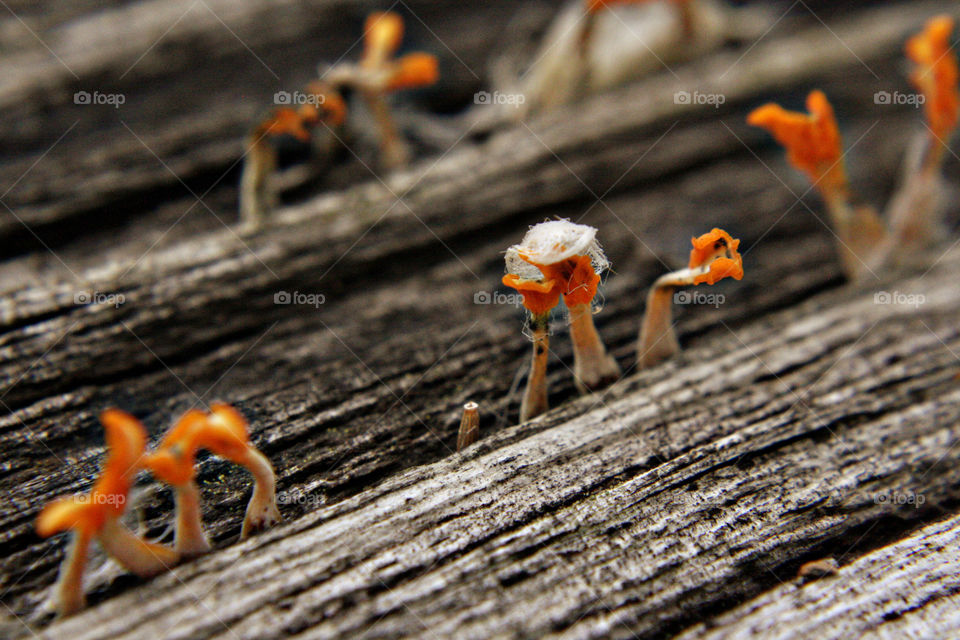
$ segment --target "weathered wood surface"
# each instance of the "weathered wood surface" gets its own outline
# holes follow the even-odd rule
[[[773,149],[747,150],[763,137],[742,125],[744,110],[783,90],[798,98],[815,83],[829,91],[843,119],[854,180],[868,198],[880,202],[893,187],[902,146],[920,126],[916,110],[877,108],[872,92],[906,87],[899,58],[903,37],[938,9],[958,11],[956,3],[911,3],[839,16],[828,28],[806,15],[788,21],[748,51],[739,48],[478,141],[469,135],[381,182],[357,163],[347,176],[354,182],[280,210],[263,233],[242,239],[192,198],[162,185],[180,185],[149,150],[162,135],[170,142],[159,154],[188,185],[211,183],[235,161],[247,109],[197,108],[215,133],[191,148],[195,120],[150,127],[145,148],[132,136],[106,135],[104,167],[123,167],[138,153],[146,173],[117,229],[73,228],[90,210],[107,212],[115,197],[93,188],[91,205],[71,201],[76,186],[103,174],[91,165],[44,203],[25,199],[58,242],[0,265],[0,373],[3,379],[0,447],[5,451],[0,529],[4,559],[0,587],[7,610],[42,626],[36,607],[55,576],[62,542],[37,540],[31,522],[46,499],[88,487],[103,454],[97,411],[114,404],[144,416],[154,438],[187,406],[216,399],[237,403],[252,420],[255,440],[277,466],[287,527],[235,546],[249,481],[214,459],[201,463],[205,516],[219,551],[140,587],[127,577],[99,583],[86,616],[49,630],[50,635],[219,635],[262,638],[302,630],[308,635],[604,635],[658,637],[719,614],[785,581],[805,558],[860,555],[954,509],[959,483],[954,472],[957,398],[958,259],[950,254],[923,278],[829,291],[841,283],[829,232],[816,217],[818,202]],[[727,304],[679,312],[681,339],[694,348],[677,361],[626,380],[602,398],[576,400],[569,375],[570,349],[562,332],[552,343],[551,400],[562,407],[542,420],[511,428],[520,398],[507,393],[529,353],[515,308],[472,304],[474,293],[498,287],[502,250],[548,214],[595,224],[615,266],[597,324],[623,366],[630,366],[645,287],[667,266],[684,262],[690,235],[723,225],[744,239],[748,277],[720,288]],[[452,456],[461,406],[468,399],[482,404],[481,441],[463,457]],[[142,499],[145,526],[156,535],[169,520],[170,496],[148,483]],[[718,111],[673,105],[675,90],[724,92],[728,102]],[[925,294],[920,309],[871,304],[877,289]],[[319,309],[273,304],[276,291],[323,293],[327,301]],[[234,182],[223,181],[208,204],[225,224],[233,220]],[[30,192],[63,169],[43,158],[18,186]],[[122,292],[123,305],[76,305],[80,291]],[[925,496],[924,509],[877,500],[891,491]],[[171,73],[170,97],[186,92],[190,81]],[[931,618],[949,623],[948,606],[930,601]],[[506,17],[491,11],[484,24],[502,24]],[[193,204],[198,212],[167,230]]]
[[[960,623],[960,581],[956,545],[960,530],[960,519],[953,517],[920,529],[899,542],[866,554],[839,571],[837,575],[817,582],[803,584],[791,580],[711,622],[712,630],[706,625],[698,625],[679,637],[684,640],[695,638],[754,638],[761,634],[769,638],[819,637],[862,637],[868,634],[874,637],[895,639],[913,637],[946,638],[956,636]]]
[[[472,638],[560,634],[575,637],[657,637],[737,601],[778,580],[806,556],[847,553],[860,528],[879,521],[918,519],[923,511],[887,498],[896,495],[924,496],[925,506],[948,504],[960,495],[957,358],[960,291],[955,285],[960,257],[955,252],[927,276],[894,283],[902,291],[924,290],[927,299],[920,309],[874,304],[874,293],[831,292],[772,316],[717,335],[676,362],[629,378],[601,396],[573,401],[539,421],[490,435],[472,450],[412,470],[250,542],[234,546],[182,568],[50,629],[51,637],[226,637],[257,638],[403,635]]]

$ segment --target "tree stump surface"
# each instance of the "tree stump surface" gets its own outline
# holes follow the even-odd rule
[[[771,98],[797,109],[812,87],[828,93],[841,120],[851,178],[864,199],[881,205],[895,188],[903,152],[923,126],[917,108],[874,104],[875,91],[909,91],[902,42],[936,12],[960,13],[954,2],[776,4],[770,33],[524,122],[482,127],[475,118],[445,114],[487,85],[487,61],[520,9],[546,16],[538,3],[401,2],[411,45],[440,54],[445,83],[403,105],[401,119],[420,157],[406,170],[380,173],[370,141],[353,135],[338,167],[323,177],[300,165],[285,173],[284,203],[255,235],[236,230],[236,188],[244,132],[278,90],[302,87],[321,59],[335,60],[352,46],[370,2],[288,2],[125,3],[11,3],[0,27],[4,67],[0,215],[0,380],[2,466],[0,636],[61,638],[500,637],[950,637],[960,634],[956,517],[960,487],[960,249],[955,244],[959,206],[949,208],[950,231],[919,272],[874,274],[858,285],[844,282],[822,203],[764,133],[744,125],[745,113]],[[41,541],[32,529],[38,510],[56,496],[89,490],[104,455],[100,410],[116,405],[144,419],[153,444],[184,410],[215,401],[230,402],[250,418],[252,439],[276,467],[284,524],[238,543],[250,478],[221,459],[201,456],[198,473],[205,523],[216,550],[149,581],[92,566],[86,611],[55,623],[42,607],[63,555],[64,536]],[[593,225],[612,263],[596,325],[626,375],[604,392],[579,398],[572,383],[572,350],[561,318],[555,324],[549,374],[552,412],[519,426],[516,384],[530,357],[520,308],[483,302],[502,293],[503,253],[532,224],[557,215]],[[682,354],[640,373],[632,365],[646,290],[659,274],[685,264],[690,238],[718,225],[742,240],[746,277],[696,291],[723,296],[720,304],[675,305]],[[143,475],[132,514],[148,536],[162,535],[173,518],[170,491]],[[480,441],[455,454],[462,404],[480,403]],[[121,107],[73,105],[73,92],[92,89],[126,96]],[[835,576],[797,578],[801,564],[830,556],[840,564]],[[674,104],[674,93],[694,90],[725,95],[723,105]],[[322,304],[276,304],[282,292],[322,296]],[[953,157],[945,168],[954,183],[960,171]],[[107,28],[128,34],[110,43]]]

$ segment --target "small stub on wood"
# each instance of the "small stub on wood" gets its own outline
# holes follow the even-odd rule
[[[479,434],[479,405],[472,401],[465,404],[463,408],[463,413],[458,434],[457,451],[461,451],[478,440]]]
[[[798,570],[797,578],[804,582],[820,579],[829,576],[838,574],[838,563],[833,557],[828,557],[804,563]]]

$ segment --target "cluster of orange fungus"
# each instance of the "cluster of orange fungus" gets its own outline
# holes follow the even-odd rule
[[[96,535],[108,519],[117,517],[124,512],[127,496],[136,476],[146,444],[146,436],[144,428],[136,418],[122,411],[111,409],[101,413],[101,421],[104,426],[109,453],[99,477],[90,494],[59,499],[47,505],[40,514],[36,523],[36,531],[44,538],[69,529],[82,530],[88,535]]]
[[[522,294],[524,307],[534,315],[543,315],[558,305],[561,293],[561,289],[555,280],[541,281],[525,279],[515,274],[506,274],[502,279],[503,284],[516,290]]]
[[[948,16],[940,16],[930,20],[922,32],[910,38],[906,44],[906,54],[918,66],[911,75],[911,80],[925,98],[924,106],[926,116],[933,134],[944,142],[956,128],[960,111],[960,95],[958,95],[958,69],[957,58],[951,49],[949,41],[954,25],[953,19]]]
[[[752,125],[766,129],[787,151],[788,160],[797,168],[807,173],[811,181],[824,192],[843,193],[846,189],[847,182],[842,160],[842,141],[832,107],[822,91],[812,91],[808,96],[806,104],[809,114],[788,111],[773,103],[759,107],[748,115],[747,122]]]
[[[742,257],[738,251],[740,240],[732,238],[726,231],[715,227],[711,232],[691,239],[693,247],[690,255],[689,268],[693,269],[709,264],[709,272],[694,277],[694,284],[705,283],[711,285],[729,276],[739,281],[744,276]]]

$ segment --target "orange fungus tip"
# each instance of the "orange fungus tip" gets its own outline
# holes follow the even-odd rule
[[[733,238],[728,232],[715,227],[711,232],[691,239],[693,247],[690,255],[689,268],[693,269],[709,265],[708,272],[694,277],[694,284],[706,283],[711,285],[729,276],[739,281],[743,276],[742,256],[738,252],[740,240]]]
[[[806,104],[809,113],[792,112],[772,103],[759,107],[749,114],[747,120],[748,124],[765,129],[787,150],[788,160],[797,168],[807,173],[810,179],[824,190],[844,190],[847,182],[842,163],[842,142],[833,109],[825,95],[817,89],[809,94]]]
[[[376,12],[370,14],[366,20],[364,29],[365,37],[365,50],[364,59],[369,60],[385,59],[394,53],[400,46],[404,32],[404,24],[402,19],[398,14],[391,12]]]
[[[250,446],[247,433],[247,423],[240,413],[228,405],[213,404],[209,414],[196,409],[187,412],[166,435],[155,453],[147,457],[146,464],[151,471],[167,483],[177,486],[182,485],[193,479],[196,454],[199,449],[206,449],[221,457],[235,462],[242,461]]]
[[[397,60],[395,73],[391,77],[386,89],[391,90],[428,86],[436,83],[439,77],[438,62],[435,56],[425,53],[411,53]]]
[[[104,518],[98,516],[90,506],[91,502],[84,500],[80,497],[58,499],[46,505],[40,514],[36,522],[36,531],[40,536],[45,538],[67,530],[78,529],[85,529],[92,534],[99,528]]]
[[[572,275],[568,281],[564,296],[565,302],[568,306],[572,306],[591,303],[596,294],[601,277],[594,271],[590,256],[576,256]]]
[[[298,111],[287,107],[282,107],[275,111],[272,118],[267,123],[267,133],[274,136],[285,135],[290,135],[300,140],[305,142],[309,140],[310,134],[304,125],[304,119]]]
[[[737,251],[740,241],[731,237],[729,233],[719,228],[714,228],[711,232],[690,239],[693,246],[690,254],[689,267],[694,268],[701,266],[711,259],[725,253],[738,255]]]
[[[109,409],[101,414],[100,418],[105,430],[108,454],[96,483],[89,494],[58,499],[46,506],[35,524],[39,535],[46,537],[69,529],[83,530],[91,534],[98,533],[108,518],[119,516],[125,509],[127,496],[142,462],[142,458],[146,445],[146,433],[141,423],[132,415],[115,409]]]
[[[918,66],[911,75],[912,83],[923,93],[925,114],[933,134],[942,140],[946,140],[957,126],[960,109],[960,95],[958,95],[958,67],[957,58],[950,46],[950,38],[954,25],[953,18],[943,15],[930,20],[923,31],[909,39],[906,44],[906,55]]]
[[[707,273],[694,278],[694,284],[699,284],[704,283],[712,285],[721,280],[730,277],[738,280],[742,279],[744,273],[742,263],[742,258],[738,255],[736,259],[724,258],[718,258],[711,263],[710,269]]]
[[[543,281],[529,280],[513,274],[507,274],[502,279],[503,284],[516,290],[522,294],[524,307],[534,315],[541,315],[547,313],[559,303],[561,289],[554,280]]]

